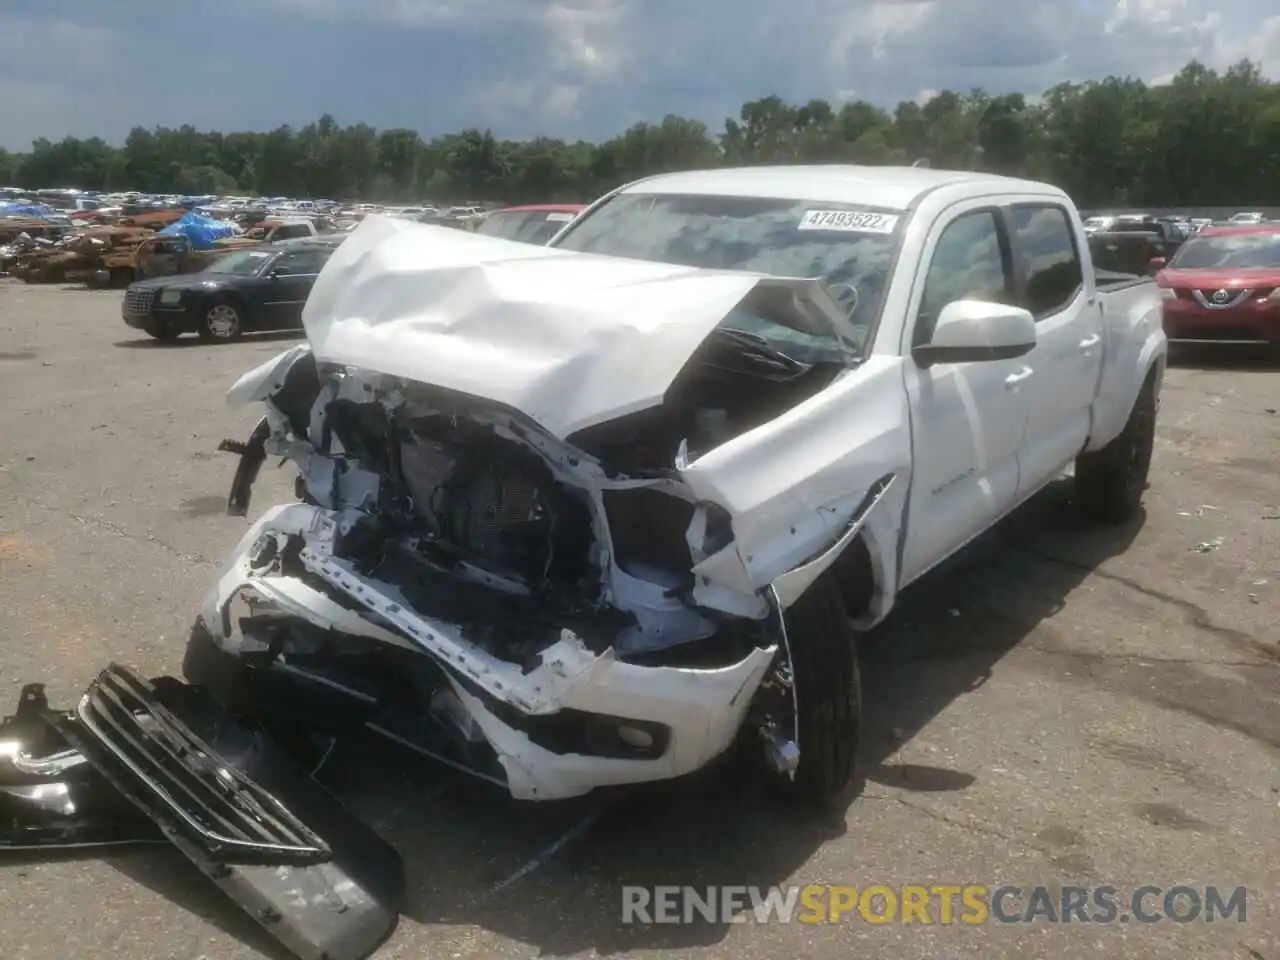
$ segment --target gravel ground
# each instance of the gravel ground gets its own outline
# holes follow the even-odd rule
[[[841,821],[800,818],[727,775],[647,792],[631,799],[521,808],[486,787],[396,755],[331,761],[335,789],[406,855],[411,904],[381,959],[623,955],[776,960],[781,957],[1211,957],[1280,960],[1280,652],[1280,413],[1280,367],[1236,357],[1202,356],[1168,374],[1145,520],[1121,531],[1088,529],[1071,514],[1064,489],[1052,489],[907,596],[893,621],[865,643],[867,785]],[[150,672],[176,671],[197,597],[246,524],[221,514],[233,463],[213,450],[223,436],[245,437],[256,413],[229,414],[222,394],[238,374],[288,345],[278,338],[214,347],[193,340],[165,346],[138,337],[119,320],[119,295],[0,282],[0,708],[8,709],[24,681],[44,680],[56,702],[68,703],[111,658]],[[961,884],[1168,886],[1182,882],[1249,888],[1247,923],[871,925],[855,918],[836,925],[621,925],[622,884]],[[263,936],[180,858],[162,849],[97,860],[0,862],[0,939],[5,960],[122,956],[135,960],[230,960],[263,955]],[[289,471],[265,472],[254,501],[259,508],[288,495]]]

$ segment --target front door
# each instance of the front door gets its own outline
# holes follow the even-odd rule
[[[1008,213],[1020,304],[1032,312],[1037,324],[1037,344],[1025,360],[1034,372],[1023,388],[1028,410],[1026,437],[1020,457],[1019,499],[1024,499],[1061,474],[1083,448],[1091,430],[1091,410],[1100,378],[1103,349],[1103,314],[1100,300],[1084,287],[1080,254],[1071,217],[1063,205],[1041,201],[1010,206]]]
[[[913,471],[902,566],[902,586],[916,578],[985,529],[1013,504],[1018,486],[1018,456],[1027,419],[1027,407],[1021,388],[1027,366],[1025,359],[940,364],[921,369],[908,356],[905,369],[913,432]],[[929,265],[912,298],[913,329],[906,349],[928,342],[941,307],[960,298],[1012,303],[1015,288],[1009,240],[1000,211],[971,202],[945,212],[931,230],[924,255]]]

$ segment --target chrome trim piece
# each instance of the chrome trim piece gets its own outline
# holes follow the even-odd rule
[[[1224,288],[1214,291],[1206,298],[1205,291],[1193,288],[1191,292],[1194,299],[1202,306],[1211,310],[1220,310],[1232,308],[1244,300],[1251,294],[1253,290],[1243,289],[1232,291]]]

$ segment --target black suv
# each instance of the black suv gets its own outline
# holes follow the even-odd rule
[[[302,309],[321,268],[345,238],[323,238],[277,242],[230,252],[199,272],[148,279],[130,284],[123,297],[122,312],[125,323],[160,340],[170,340],[191,331],[210,341],[233,341],[246,331],[301,328]]]

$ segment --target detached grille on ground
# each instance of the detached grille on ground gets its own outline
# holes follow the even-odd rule
[[[120,766],[144,783],[153,797],[161,800],[175,820],[175,825],[216,859],[228,863],[308,864],[332,859],[328,845],[270,794],[219,757],[157,698],[154,686],[122,667],[113,665],[102,672],[80,702],[76,712],[81,723]]]

